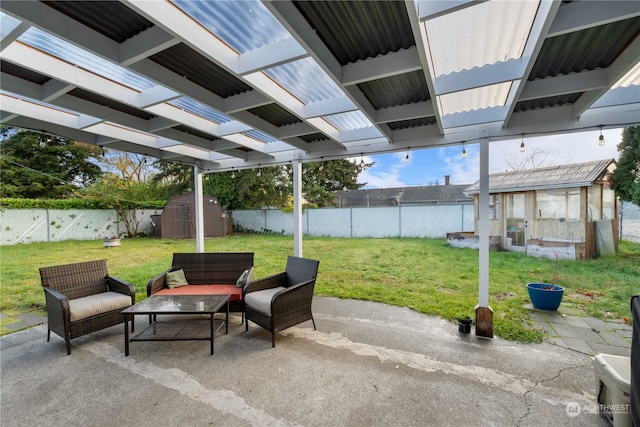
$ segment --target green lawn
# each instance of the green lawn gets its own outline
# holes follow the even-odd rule
[[[450,320],[464,314],[473,315],[478,299],[478,251],[448,247],[443,239],[361,239],[305,237],[303,244],[304,256],[321,260],[315,295],[378,301],[411,308],[423,313],[437,315]],[[170,267],[172,252],[195,252],[195,240],[123,239],[121,247],[104,249],[101,241],[73,241],[7,246],[0,247],[0,312],[10,315],[22,312],[45,313],[44,298],[39,279],[38,267],[106,258],[111,274],[135,284],[138,300],[146,298],[146,281]],[[629,302],[632,295],[640,293],[640,245],[621,241],[619,254],[594,260],[559,261],[558,284],[565,287],[564,302],[592,316],[622,319],[630,317]],[[506,252],[491,252],[490,257],[490,304],[494,310],[494,333],[503,338],[525,342],[541,341],[542,334],[530,325],[525,304],[529,302],[526,287],[527,282],[549,282],[553,276],[555,261]],[[205,251],[251,251],[255,253],[254,279],[283,270],[288,255],[293,253],[293,237],[277,235],[235,235],[205,240]]]

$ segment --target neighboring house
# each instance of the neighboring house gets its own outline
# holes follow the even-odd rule
[[[445,181],[444,185],[435,185],[423,186],[370,189],[348,190],[340,191],[336,192],[336,200],[338,207],[344,208],[363,207],[408,206],[438,205],[449,204],[472,204],[474,200],[463,192],[469,186],[465,185],[451,185],[449,176],[445,176]]]
[[[525,252],[530,255],[571,259],[591,258],[616,251],[618,236],[618,203],[610,184],[616,164],[613,158],[595,161],[492,174],[489,177],[489,234],[506,250]],[[479,181],[465,189],[466,193],[473,196],[475,205],[475,233],[478,233],[478,205]]]

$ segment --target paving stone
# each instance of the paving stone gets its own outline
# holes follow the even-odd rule
[[[632,331],[633,328],[632,325],[620,322],[607,322],[607,323],[612,329],[619,330]]]
[[[624,346],[630,347],[630,343],[622,337],[617,333],[612,331],[600,331],[600,336],[605,339],[608,344],[615,346],[626,347]]]
[[[590,343],[609,344],[599,334],[595,332],[590,328],[574,328],[574,330],[578,336],[586,342]]]
[[[4,319],[8,317],[9,316],[5,314],[0,312],[0,319]]]
[[[33,326],[42,324],[46,323],[47,319],[41,316],[36,315],[28,313],[23,313],[25,314],[20,314],[16,315],[16,318],[20,319],[20,320],[28,325]]]
[[[578,336],[574,329],[570,325],[557,323],[553,323],[551,326],[553,327],[558,335],[564,338],[565,337],[574,338],[578,338]]]
[[[547,322],[546,318],[539,312],[535,311],[533,311],[529,313],[529,316],[532,321],[533,320],[541,322]]]
[[[549,323],[545,321],[532,320],[532,325],[543,332],[545,334],[553,336],[558,336],[556,332],[551,327]]]
[[[591,327],[600,330],[606,330],[613,329],[612,327],[602,320],[597,318],[589,317],[585,317],[583,320]]]
[[[590,346],[583,340],[579,338],[564,337],[563,335],[562,340],[566,345],[566,347],[572,350],[591,355],[595,354],[594,349]]]
[[[555,312],[547,312],[543,314],[547,320],[548,321],[555,324],[555,323],[560,324],[567,324],[565,317]]]
[[[591,327],[584,321],[582,317],[571,315],[566,315],[565,318],[566,322],[570,325],[574,327],[591,329]]]
[[[624,338],[628,339],[630,341],[632,337],[633,331],[631,330],[617,330],[616,332],[621,336]]]
[[[4,325],[7,329],[11,331],[15,331],[23,329],[28,327],[32,325],[29,324],[25,322],[20,321],[16,322],[15,322]]]
[[[589,344],[595,352],[594,354],[598,354],[602,353],[605,354],[609,354],[627,357],[630,357],[630,352],[631,354],[630,348],[626,347],[621,347],[602,344],[595,344]]]

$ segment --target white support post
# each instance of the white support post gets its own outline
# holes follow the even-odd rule
[[[480,162],[479,166],[480,176],[480,187],[478,203],[479,261],[479,302],[476,308],[476,335],[489,338],[493,338],[493,321],[492,310],[489,304],[489,140],[485,138],[480,141]]]
[[[203,200],[202,177],[202,173],[200,173],[198,166],[194,165],[194,181],[195,201],[196,223],[196,252],[200,253],[204,253],[204,223]]]
[[[302,169],[302,165],[297,158],[293,160],[293,202],[294,224],[294,256],[299,257],[303,257],[302,242]]]

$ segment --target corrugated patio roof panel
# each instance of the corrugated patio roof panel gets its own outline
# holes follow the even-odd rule
[[[364,94],[375,109],[376,109],[427,101],[431,99],[424,75],[423,71],[419,70],[411,72],[375,80],[364,82],[357,85]]]
[[[154,24],[122,3],[115,1],[43,1],[44,4],[68,16],[94,30],[119,43],[121,43],[130,38],[155,25]]]
[[[550,97],[520,101],[516,105],[514,109],[515,112],[535,110],[543,108],[559,106],[571,104],[572,105],[582,96],[583,92],[577,92],[579,93],[574,93]]]
[[[563,188],[577,186],[586,186],[596,181],[614,160],[609,158],[595,161],[551,166],[539,168],[490,174],[489,179],[489,193],[498,193],[551,188]],[[479,181],[466,188],[465,193],[475,194],[479,192]]]
[[[396,130],[410,128],[414,127],[421,126],[433,125],[437,123],[436,118],[432,116],[430,117],[426,117],[414,119],[392,122],[387,123],[387,124],[391,130]]]
[[[148,112],[117,101],[80,88],[75,88],[68,93],[68,94],[76,97],[102,106],[146,120],[147,120],[157,117],[153,114]]]
[[[406,9],[405,3],[401,1],[293,1],[294,4],[339,62],[342,65],[415,46],[415,41]]]
[[[50,77],[37,72],[14,64],[3,60],[0,60],[0,70],[4,73],[41,85],[51,80]]]
[[[175,73],[224,98],[243,93],[252,90],[252,87],[236,77],[233,76],[216,64],[207,59],[200,54],[183,43],[181,43],[162,51],[150,57],[150,59]]]
[[[640,35],[640,18],[636,17],[553,37],[545,40],[540,53],[529,75],[528,80],[533,80],[579,72],[609,67],[625,48],[636,38]]]
[[[278,127],[279,127],[302,122],[302,120],[279,105],[279,104],[272,103],[267,105],[254,108],[247,111]]]

